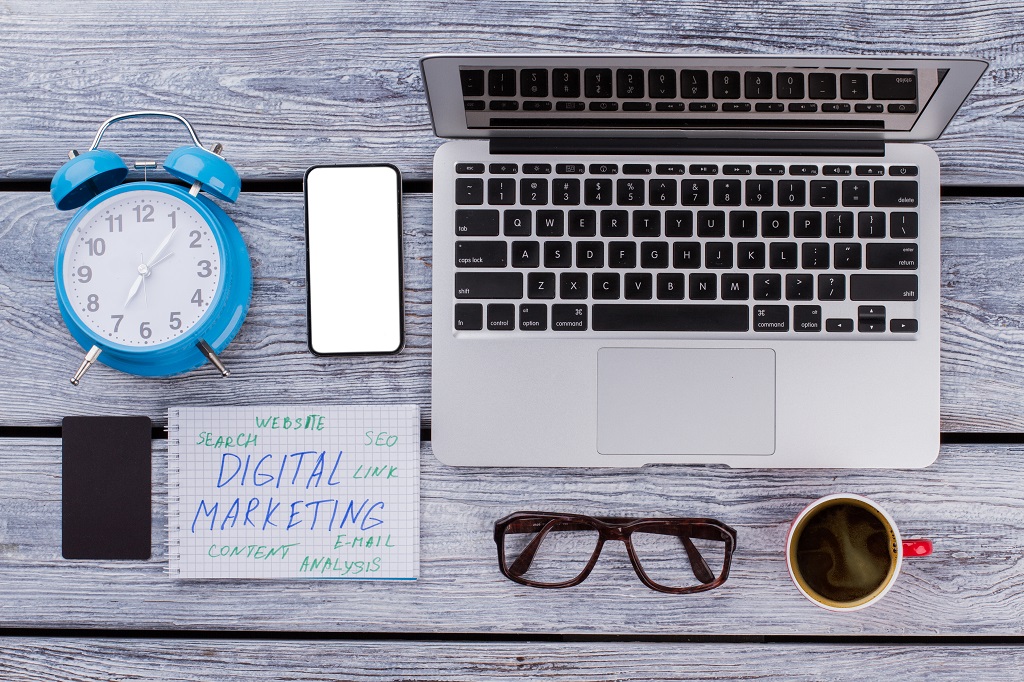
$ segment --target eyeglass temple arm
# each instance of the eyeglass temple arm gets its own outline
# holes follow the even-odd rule
[[[697,579],[706,584],[715,581],[715,576],[699,551],[688,536],[681,535],[679,536],[686,551],[694,574]]]
[[[559,523],[559,519],[551,519],[544,526],[524,549],[519,556],[508,569],[510,573],[521,577],[528,571],[539,547],[547,533],[553,528],[556,523]]]

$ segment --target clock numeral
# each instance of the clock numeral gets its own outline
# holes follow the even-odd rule
[[[197,274],[199,277],[206,278],[210,277],[212,273],[212,265],[210,261],[206,260],[202,260],[197,263],[197,266],[201,268]]]
[[[182,321],[180,317],[181,313],[176,311],[177,312],[171,312],[170,315],[169,327],[173,330],[179,330],[182,326]]]
[[[195,291],[193,296],[190,300],[190,302],[195,303],[197,306],[202,307],[204,300],[203,302],[202,291],[198,287]]]
[[[149,339],[152,335],[152,331],[150,327],[148,322],[142,322],[140,325],[139,333],[142,339]]]
[[[108,224],[109,232],[113,234],[115,223],[116,223],[118,232],[123,232],[123,222],[122,215],[118,214],[116,217],[111,215],[106,216],[106,220]]]
[[[99,310],[100,305],[98,295],[94,293],[89,295],[87,299],[87,310],[91,312],[95,312]]]
[[[102,256],[105,252],[105,241],[101,238],[86,239],[85,242],[88,247],[90,256]]]
[[[111,319],[115,319],[116,320],[113,331],[115,333],[117,333],[120,325],[123,320],[124,315],[111,315]]]
[[[135,206],[133,210],[136,212],[137,222],[154,222],[153,213],[154,215],[155,210],[153,206],[149,204],[141,204],[143,205]]]
[[[202,236],[201,232],[197,230],[192,230],[189,234],[193,239],[189,246],[191,248],[201,248],[200,240]]]
[[[171,222],[171,230],[176,229],[176,211],[173,211],[167,215],[170,218]]]
[[[90,282],[92,278],[92,269],[88,266],[84,265],[77,268],[77,275],[79,279],[79,283],[84,284]]]

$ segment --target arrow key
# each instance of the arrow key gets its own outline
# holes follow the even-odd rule
[[[879,333],[885,331],[885,306],[858,306],[858,331],[865,332]]]
[[[894,333],[916,333],[918,330],[918,321],[915,319],[892,319],[890,322],[890,331]]]

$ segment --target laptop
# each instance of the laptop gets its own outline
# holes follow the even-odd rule
[[[749,56],[735,57],[578,55],[442,55],[423,58],[421,66],[435,133],[449,140],[435,154],[433,220],[432,439],[435,455],[446,464],[484,466],[630,467],[659,463],[712,463],[740,467],[924,467],[934,461],[939,451],[940,253],[938,157],[921,142],[938,138],[988,65],[967,59]]]

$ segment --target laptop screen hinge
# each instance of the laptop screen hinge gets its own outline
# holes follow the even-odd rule
[[[490,154],[548,154],[615,155],[631,154],[664,156],[669,155],[798,156],[884,156],[885,142],[880,140],[817,139],[809,138],[790,139],[668,138],[571,138],[536,137],[532,138],[490,138]]]

